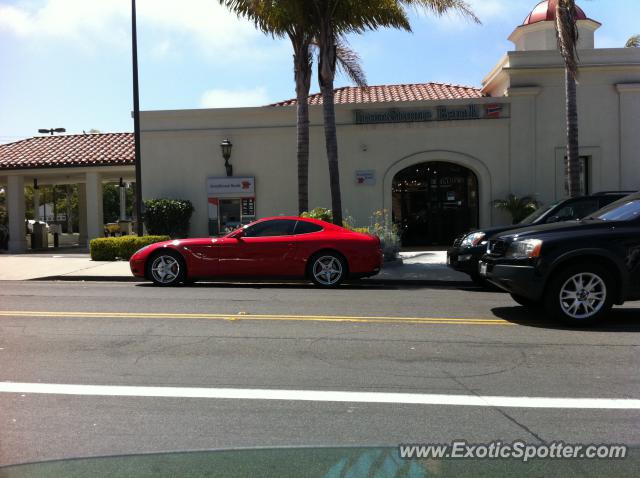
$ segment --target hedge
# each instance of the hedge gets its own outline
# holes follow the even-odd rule
[[[187,237],[189,229],[190,218],[194,210],[192,203],[188,200],[172,199],[160,198],[162,199],[152,199],[144,201],[145,210],[144,215],[144,222],[150,234],[161,235],[168,235],[175,238]]]
[[[170,240],[170,236],[122,236],[120,237],[100,238],[94,239],[90,241],[90,255],[92,260],[97,261],[114,261],[119,258],[125,260],[129,260],[134,253],[141,248],[147,245],[163,241]]]

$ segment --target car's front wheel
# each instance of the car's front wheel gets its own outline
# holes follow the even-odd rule
[[[184,280],[186,272],[186,267],[182,258],[176,253],[164,251],[151,257],[148,263],[148,268],[147,277],[152,280],[155,285],[162,286],[173,286],[178,284]]]
[[[558,271],[548,288],[545,295],[545,304],[547,311],[557,318],[575,325],[586,325],[596,322],[608,313],[612,307],[615,293],[615,284],[611,274],[607,268],[597,265],[574,265]]]
[[[347,273],[347,266],[345,260],[338,254],[328,252],[315,255],[310,261],[309,272],[310,277],[315,284],[324,287],[337,287],[344,280]]]

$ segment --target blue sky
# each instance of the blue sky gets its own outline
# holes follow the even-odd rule
[[[94,128],[104,131],[132,131],[131,117],[130,0],[0,0],[0,142],[8,142],[35,135],[38,128],[65,127],[70,134]],[[217,0],[138,0],[138,13],[141,108],[146,110],[244,106],[256,106],[294,97],[290,46],[286,40],[275,40],[258,33],[249,22],[240,20],[220,7]],[[350,38],[350,46],[360,53],[370,85],[437,81],[479,86],[483,77],[512,45],[507,38],[533,7],[537,0],[470,0],[471,5],[484,23],[480,27],[456,16],[439,19],[412,11],[413,34],[396,31],[380,31]],[[640,33],[640,0],[628,0],[611,0],[582,0],[580,4],[590,17],[604,24],[596,35],[596,47],[620,47],[633,34]],[[347,78],[339,77],[335,86],[349,85]]]

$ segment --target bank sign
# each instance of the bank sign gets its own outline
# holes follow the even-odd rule
[[[433,108],[415,109],[402,109],[398,108],[383,110],[354,110],[354,124],[402,123],[413,122],[448,121],[463,120],[490,119],[508,118],[508,104],[504,103],[492,103],[490,104],[474,104],[458,106],[438,106]]]
[[[255,177],[209,177],[207,180],[207,194],[209,198],[232,198],[255,197]]]

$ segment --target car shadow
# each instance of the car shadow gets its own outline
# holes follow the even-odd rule
[[[640,308],[614,308],[607,317],[603,319],[597,324],[586,326],[573,326],[550,318],[546,312],[533,310],[520,306],[513,306],[509,307],[499,307],[491,309],[495,316],[504,320],[518,325],[530,327],[560,330],[566,330],[590,332],[640,332]]]

